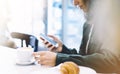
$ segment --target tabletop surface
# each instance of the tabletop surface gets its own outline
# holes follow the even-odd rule
[[[59,70],[59,66],[54,67],[50,67],[42,66],[38,64],[27,65],[27,66],[16,65],[16,50],[18,49],[14,49],[6,47],[0,46],[0,67],[1,71],[0,69],[0,74],[49,74],[47,73],[56,74],[60,74]],[[80,69],[80,74],[96,74],[96,73],[93,69],[86,67],[81,66],[79,67]]]

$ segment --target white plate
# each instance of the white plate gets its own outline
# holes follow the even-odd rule
[[[97,74],[95,70],[91,68],[83,66],[79,66],[80,72],[79,74]],[[60,65],[62,64],[59,65],[55,67],[52,68],[55,68],[60,69]]]
[[[97,74],[95,70],[91,68],[82,66],[79,66],[80,72],[79,74]]]
[[[29,65],[34,64],[35,60],[28,61],[24,62],[18,61],[20,60],[16,60],[16,64],[19,65]]]
[[[36,71],[34,71],[30,74],[61,74],[59,70],[59,66],[54,67],[45,69],[41,69]],[[80,70],[80,73],[78,74],[97,74],[95,70],[92,69],[87,67],[79,66]]]

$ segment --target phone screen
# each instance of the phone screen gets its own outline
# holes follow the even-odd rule
[[[58,43],[55,41],[51,39],[47,36],[44,34],[40,34],[40,37],[44,39],[54,46],[57,47],[58,47]]]

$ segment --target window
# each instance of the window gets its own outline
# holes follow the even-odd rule
[[[44,32],[45,25],[43,21],[44,8],[45,6],[44,7],[45,0],[8,0],[8,5],[9,15],[9,19],[10,19],[8,23],[8,24],[10,31],[15,31],[25,33],[37,35],[39,35],[39,33]]]
[[[73,0],[49,0],[48,3],[49,3],[48,6],[48,32],[49,34],[53,34],[57,36],[62,40],[65,45],[71,48],[74,48],[79,49],[80,43],[81,43],[82,35],[82,30],[83,24],[85,21],[85,19],[83,15],[83,11],[78,8],[76,8],[73,4]]]

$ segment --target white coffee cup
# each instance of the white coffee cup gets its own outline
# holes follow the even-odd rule
[[[22,62],[31,62],[31,61],[33,58],[32,54],[34,50],[32,49],[34,48],[26,47],[20,47],[22,48],[18,48],[17,51],[17,61]]]

